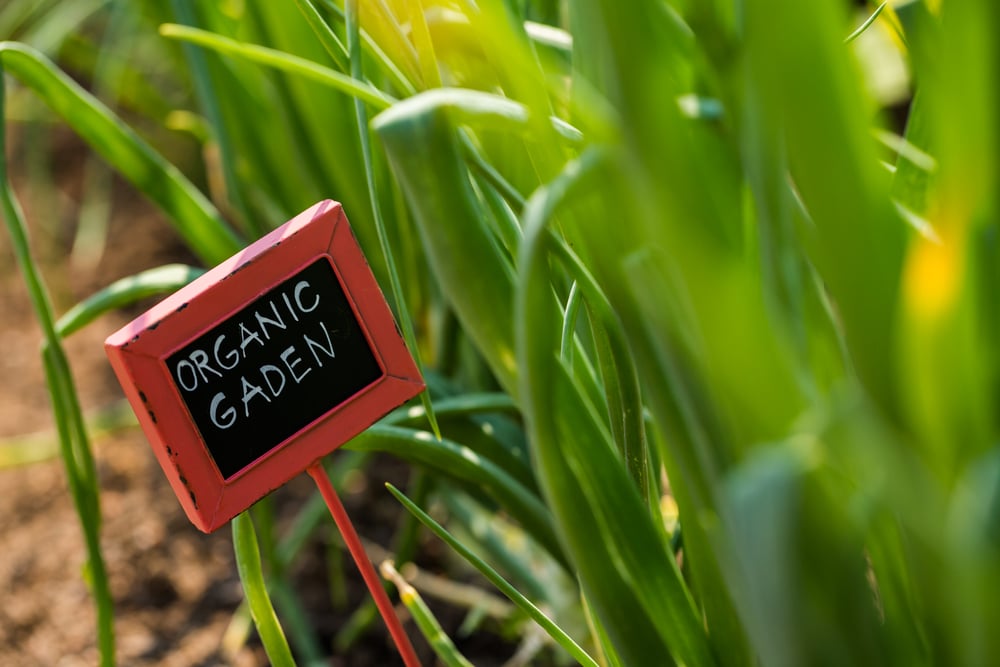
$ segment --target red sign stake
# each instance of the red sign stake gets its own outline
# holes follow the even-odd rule
[[[420,373],[403,342],[389,308],[352,233],[340,204],[329,200],[318,203],[153,307],[107,339],[105,346],[110,362],[163,470],[189,519],[200,529],[209,533],[306,469],[315,480],[408,666],[419,664],[347,516],[319,464],[321,458],[424,389]]]
[[[316,463],[308,469],[308,473],[314,480],[321,493],[334,520],[374,600],[406,667],[420,667],[420,663],[410,642],[400,622],[373,566],[364,550],[360,540],[326,472],[321,463]]]

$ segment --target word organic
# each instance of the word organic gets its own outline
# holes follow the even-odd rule
[[[194,421],[223,476],[229,477],[321,416],[381,377],[382,371],[328,260],[320,258],[167,358],[168,368]]]

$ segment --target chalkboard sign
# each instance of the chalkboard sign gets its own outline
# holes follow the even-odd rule
[[[383,374],[327,258],[320,258],[169,357],[167,364],[198,429],[222,475],[227,478],[359,391],[371,385]]]
[[[423,389],[421,377],[398,332],[387,305],[337,203],[324,200],[168,298],[107,339],[106,348],[113,367],[167,476],[192,522],[210,532]]]

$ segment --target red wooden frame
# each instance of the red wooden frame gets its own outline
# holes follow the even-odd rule
[[[107,339],[104,345],[112,366],[162,468],[190,520],[202,531],[211,532],[369,426],[391,409],[420,393],[425,388],[419,372],[401,337],[390,310],[353,235],[340,203],[326,200],[315,205],[150,309]],[[165,359],[320,257],[328,258],[383,373],[380,378],[330,410],[226,480],[218,470],[167,367]]]

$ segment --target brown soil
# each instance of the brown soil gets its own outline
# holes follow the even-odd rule
[[[188,523],[139,429],[132,428],[99,438],[94,444],[101,489],[102,542],[116,609],[116,645],[119,665],[265,665],[266,657],[254,636],[231,651],[222,649],[222,639],[242,598],[227,528],[205,536]],[[82,576],[86,552],[59,458],[0,470],[0,590],[6,592],[0,610],[0,665],[94,665],[97,659],[94,607]],[[83,149],[69,136],[57,135],[54,163],[58,196],[19,184],[18,190],[32,227],[34,256],[41,262],[57,313],[117,278],[172,261],[193,262],[161,216],[125,184],[115,183],[108,247],[98,263],[90,269],[67,265],[66,258],[80,197]],[[38,352],[41,336],[5,232],[0,235],[0,441],[27,434],[51,433],[53,426]],[[121,401],[122,395],[103,354],[102,339],[137,313],[138,309],[105,317],[69,338],[66,345],[85,412],[91,413]],[[297,562],[293,575],[294,588],[301,593],[312,625],[326,645],[364,594],[363,584],[347,560],[349,608],[335,611],[329,600],[323,545],[316,542]],[[364,538],[386,545],[398,507],[382,491],[381,478],[361,487],[344,499]],[[377,665],[400,664],[378,623],[346,656],[329,658],[330,665]],[[515,649],[495,639],[479,636],[459,647],[478,665],[498,664]],[[309,479],[302,476],[274,494],[277,515],[288,516],[312,493]],[[406,483],[406,468],[388,460],[376,468],[397,483]],[[444,620],[452,631],[462,619],[461,612],[443,610]],[[419,638],[414,639],[425,665],[434,664],[430,652]],[[13,148],[13,172],[27,149],[22,145]],[[58,219],[46,226],[38,221],[55,210]],[[424,553],[436,553],[432,543]]]

